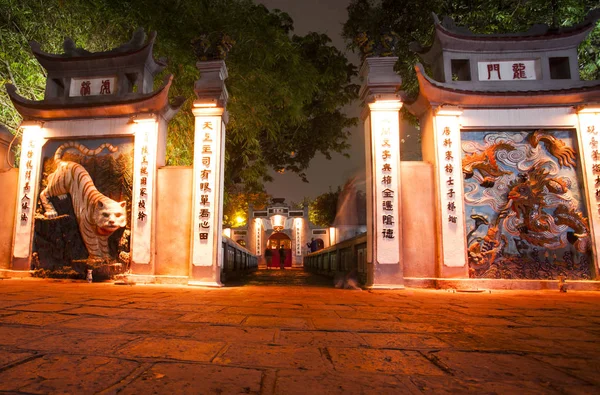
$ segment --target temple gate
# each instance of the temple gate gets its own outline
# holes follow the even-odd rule
[[[362,66],[367,186],[367,233],[356,259],[362,263],[353,268],[368,286],[376,288],[484,286],[488,288],[542,288],[562,275],[570,280],[598,280],[600,268],[597,246],[600,236],[600,81],[580,81],[577,71],[577,47],[599,18],[591,13],[584,23],[568,29],[548,30],[540,27],[519,35],[480,36],[455,27],[451,20],[435,21],[435,40],[429,49],[414,47],[433,72],[430,77],[417,65],[420,95],[414,102],[402,102],[401,80],[393,70],[396,58],[368,58]],[[65,41],[65,54],[45,54],[35,42],[31,50],[48,74],[44,100],[32,101],[19,96],[12,85],[6,86],[12,101],[24,120],[10,267],[1,270],[27,272],[41,260],[61,262],[86,255],[93,260],[114,260],[127,267],[129,282],[182,282],[192,285],[221,286],[224,268],[253,268],[267,245],[264,228],[288,232],[282,243],[299,266],[309,238],[323,234],[326,258],[319,270],[338,270],[333,244],[339,242],[337,229],[312,229],[301,213],[267,211],[285,209],[283,205],[254,212],[242,239],[252,252],[222,235],[223,176],[227,94],[224,82],[228,75],[223,61],[198,62],[201,78],[195,84],[195,147],[193,168],[164,168],[167,124],[183,101],[169,104],[170,75],[159,90],[153,91],[153,79],[166,65],[152,56],[154,34],[146,41],[143,31],[136,32],[130,43],[106,52],[92,54]],[[400,156],[400,109],[404,106],[420,119],[424,162],[404,162]],[[84,239],[73,248],[76,232]],[[244,253],[242,261],[231,261]]]
[[[420,119],[424,160],[434,165],[437,267],[438,284],[442,279],[487,279],[486,286],[511,286],[490,280],[534,280],[520,283],[526,287],[540,287],[540,280],[555,280],[560,276],[575,280],[597,279],[599,275],[599,259],[597,250],[600,228],[600,178],[597,129],[600,110],[600,81],[579,81],[577,47],[595,25],[598,13],[589,15],[581,25],[554,31],[539,25],[524,33],[494,36],[472,34],[465,29],[456,27],[451,19],[435,20],[435,35],[433,45],[426,49],[414,46],[423,60],[431,67],[434,75],[428,76],[420,64],[416,69],[421,91],[418,100],[404,105]]]
[[[31,42],[32,53],[47,72],[45,95],[42,101],[33,101],[21,97],[14,86],[7,84],[7,90],[14,105],[23,118],[22,152],[18,183],[17,214],[15,218],[11,270],[28,270],[40,260],[67,260],[88,257],[92,259],[118,261],[130,267],[131,274],[145,275],[154,273],[156,192],[156,168],[164,165],[167,123],[176,112],[181,100],[174,107],[168,103],[168,92],[173,76],[167,76],[162,87],[153,92],[154,76],[165,68],[165,62],[153,59],[154,32],[147,40],[143,30],[138,30],[130,42],[107,52],[93,53],[75,47],[70,39],[65,40],[64,53],[56,55],[43,52],[37,42]],[[75,246],[78,227],[83,241],[83,249]],[[63,204],[68,193],[73,204]]]

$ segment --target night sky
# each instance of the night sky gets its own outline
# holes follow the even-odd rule
[[[349,178],[359,174],[365,174],[364,133],[360,125],[350,130],[352,134],[348,141],[353,146],[349,149],[350,159],[338,154],[332,154],[333,158],[329,162],[322,154],[317,154],[313,160],[307,172],[309,183],[304,183],[295,173],[289,172],[282,174],[272,172],[275,181],[265,185],[267,192],[273,196],[286,198],[287,204],[293,201],[298,202],[305,196],[313,198],[323,193],[328,192],[330,188],[334,191]],[[289,14],[294,21],[294,34],[304,35],[312,31],[327,34],[337,48],[346,53],[347,58],[358,67],[359,63],[359,56],[346,50],[344,41],[341,36],[342,26],[347,19],[347,10],[350,0],[305,0],[301,1],[279,0],[257,0],[270,9],[279,9]],[[357,100],[354,104],[344,109],[349,116],[360,116],[360,104]]]

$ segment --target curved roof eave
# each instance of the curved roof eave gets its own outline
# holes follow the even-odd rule
[[[405,105],[410,112],[417,116],[421,116],[431,107],[446,105],[459,106],[463,108],[497,108],[520,107],[576,106],[593,103],[600,103],[600,80],[595,85],[566,89],[527,91],[480,91],[457,89],[456,87],[435,81],[425,75],[422,64],[415,67],[420,88],[420,93],[416,100]]]
[[[169,102],[168,93],[173,79],[173,75],[167,75],[163,87],[154,92],[129,98],[125,97],[117,102],[108,102],[104,100],[98,100],[92,103],[86,102],[66,103],[62,100],[53,100],[35,101],[24,98],[17,93],[14,85],[6,83],[6,90],[13,104],[24,120],[51,120],[85,118],[107,117],[128,116],[141,113],[148,113],[165,114],[168,121],[175,114],[185,99],[180,97],[175,98],[173,106]]]

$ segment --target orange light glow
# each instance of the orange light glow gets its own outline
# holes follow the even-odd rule
[[[156,118],[155,114],[138,114],[132,118],[132,121],[137,124],[144,123],[156,122]]]
[[[579,109],[578,112],[580,114],[584,114],[586,113],[591,114],[589,113],[595,114],[600,113],[600,107],[596,106],[587,106]]]
[[[218,104],[216,99],[199,99],[194,101],[193,106],[195,108],[212,108],[217,107]]]
[[[373,103],[369,103],[369,108],[373,111],[379,111],[383,110],[398,111],[402,106],[402,102],[399,100],[377,100],[377,101]]]
[[[463,111],[459,107],[449,106],[440,106],[436,112],[436,115],[441,116],[458,116],[462,115]]]

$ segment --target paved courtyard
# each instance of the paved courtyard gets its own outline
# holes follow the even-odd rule
[[[87,393],[314,394],[525,393],[591,394],[600,392],[600,292],[531,292],[501,291],[468,293],[428,290],[378,291],[354,291],[331,288],[330,282],[293,270],[267,272],[263,270],[233,286],[211,290],[185,286],[125,285],[45,280],[0,279],[0,393]]]

